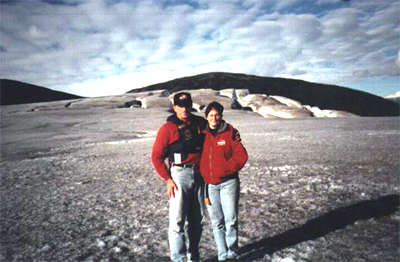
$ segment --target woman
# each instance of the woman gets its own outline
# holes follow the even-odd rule
[[[205,137],[200,163],[200,171],[206,183],[206,196],[209,196],[206,200],[207,208],[211,221],[214,236],[218,251],[218,261],[237,261],[238,239],[238,228],[239,188],[239,179],[238,172],[245,164],[248,159],[248,155],[244,147],[241,142],[239,132],[222,119],[223,110],[223,106],[217,102],[212,102],[206,107],[205,114],[208,125],[204,131]]]

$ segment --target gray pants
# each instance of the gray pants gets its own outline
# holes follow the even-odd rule
[[[191,168],[185,168],[177,166],[171,166],[171,177],[179,189],[175,192],[175,197],[171,197],[169,201],[169,232],[168,230],[171,260],[174,262],[189,261],[199,261],[199,244],[202,232],[203,206],[203,181],[199,173],[197,173]]]

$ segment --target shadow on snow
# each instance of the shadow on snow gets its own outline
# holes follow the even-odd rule
[[[344,228],[345,226],[350,225],[359,220],[364,220],[372,218],[377,218],[389,215],[393,213],[398,209],[400,200],[400,195],[387,195],[374,200],[363,201],[349,206],[339,208],[324,214],[314,219],[310,220],[300,227],[289,230],[281,234],[251,243],[240,248],[239,252],[241,261],[250,261],[262,258],[267,254],[271,255],[275,252],[302,242],[315,239],[323,236],[338,229]],[[214,257],[205,261],[213,261]]]

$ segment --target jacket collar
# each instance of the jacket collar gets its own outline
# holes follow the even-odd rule
[[[223,120],[221,120],[221,122],[219,126],[217,131],[216,132],[210,129],[209,125],[207,124],[206,130],[211,133],[214,134],[218,134],[223,132],[227,130],[228,128],[228,124]]]
[[[177,125],[181,125],[186,123],[185,122],[177,118],[176,114],[172,114],[174,115],[170,115],[167,119],[167,122],[172,122]],[[193,116],[194,115],[190,114],[188,120],[188,122],[192,122],[193,120]]]

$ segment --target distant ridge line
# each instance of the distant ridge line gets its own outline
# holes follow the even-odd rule
[[[128,93],[133,93],[160,90],[167,90],[171,93],[181,90],[212,89],[214,90],[229,89],[248,89],[250,93],[255,94],[279,95],[296,100],[305,105],[316,106],[321,109],[325,109],[345,111],[362,116],[400,116],[400,105],[394,102],[372,94],[340,86],[315,83],[293,79],[266,77],[236,73],[216,72],[211,72],[202,74],[180,78],[157,84],[137,89],[130,90]]]
[[[171,93],[181,90],[186,90],[209,89],[215,90],[230,89],[247,89],[252,94],[262,94],[280,96],[286,97],[297,101],[304,105],[315,106],[321,109],[344,111],[361,116],[400,116],[400,104],[390,100],[368,93],[340,86],[314,83],[301,80],[281,78],[266,77],[236,73],[218,72],[212,72],[179,78],[165,82],[131,90],[128,93],[148,92],[158,90],[166,90]],[[43,87],[8,79],[0,79],[0,105],[7,105],[28,103],[47,102],[65,100],[79,99],[84,97],[53,90]]]
[[[63,100],[77,99],[83,97],[75,95],[53,90],[47,88],[26,83],[14,80],[4,79],[0,79],[0,105],[6,105],[19,104],[30,103],[47,102]]]

